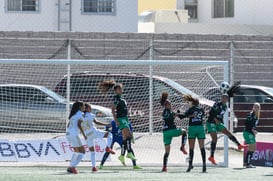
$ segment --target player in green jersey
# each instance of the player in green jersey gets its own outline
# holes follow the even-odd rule
[[[99,85],[99,89],[100,89],[102,93],[107,93],[110,89],[114,89],[115,94],[113,102],[112,107],[111,106],[113,116],[116,123],[122,132],[123,142],[121,149],[122,154],[118,157],[121,162],[124,163],[125,161],[124,155],[127,149],[127,153],[126,157],[131,159],[132,160],[136,160],[133,150],[131,146],[132,134],[130,130],[130,124],[127,116],[128,112],[127,104],[125,99],[122,97],[123,89],[123,85],[111,80],[109,81],[107,80],[102,82]]]
[[[239,143],[239,142],[236,138],[224,125],[223,121],[224,115],[227,110],[227,105],[226,105],[229,99],[229,98],[228,94],[223,94],[220,102],[216,102],[211,109],[209,113],[209,116],[206,124],[208,133],[210,133],[212,139],[211,144],[211,153],[209,158],[207,159],[212,162],[211,163],[216,165],[217,164],[214,158],[214,153],[216,149],[217,139],[217,132],[219,131],[223,133],[233,142],[237,145],[239,150],[240,150],[247,147],[247,145],[243,145]]]
[[[245,122],[245,128],[243,134],[245,141],[248,145],[248,151],[244,159],[244,164],[246,167],[247,168],[256,168],[251,164],[251,160],[252,156],[256,149],[256,141],[255,137],[257,133],[256,128],[260,115],[260,109],[261,107],[259,103],[255,103],[253,106],[252,110],[248,115]]]
[[[161,104],[164,108],[162,115],[164,121],[163,128],[163,139],[165,147],[165,151],[163,159],[163,165],[162,172],[167,172],[167,166],[168,158],[170,151],[170,147],[173,137],[177,137],[182,135],[182,143],[180,149],[184,154],[188,154],[187,153],[185,149],[185,145],[187,137],[186,135],[186,131],[180,128],[177,128],[175,124],[175,118],[179,115],[178,113],[174,113],[171,109],[171,103],[168,99],[168,94],[167,92],[163,92],[161,96],[160,101]]]
[[[188,117],[189,119],[188,137],[189,145],[189,157],[190,155],[189,161],[189,165],[187,171],[188,172],[190,172],[192,168],[193,170],[193,166],[192,161],[193,163],[194,149],[196,137],[198,140],[199,146],[201,153],[203,163],[202,172],[205,173],[206,171],[206,154],[204,146],[205,134],[205,130],[203,124],[203,119],[205,115],[204,110],[203,108],[199,106],[199,100],[196,98],[194,98],[190,95],[184,95],[183,97],[185,101],[189,103],[190,107],[186,112],[178,116],[182,119]]]

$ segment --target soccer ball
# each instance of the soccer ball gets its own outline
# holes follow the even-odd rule
[[[222,82],[220,85],[220,90],[222,94],[228,93],[226,92],[229,90],[230,86],[228,82]]]

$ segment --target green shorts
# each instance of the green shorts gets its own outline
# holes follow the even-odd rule
[[[129,122],[129,121],[128,117],[120,117],[122,118],[117,118],[119,125],[118,126],[121,130],[125,128],[126,128],[130,129]]]
[[[193,139],[197,138],[200,139],[204,139],[206,138],[205,133],[204,127],[203,125],[200,125],[196,126],[189,126],[188,131],[188,139]]]
[[[218,125],[214,123],[208,122],[206,122],[206,125],[208,133],[222,131],[224,128],[225,130],[225,127],[223,123],[218,124]]]
[[[243,136],[245,140],[246,144],[255,144],[256,142],[255,135],[246,131],[244,131],[243,134]]]
[[[163,131],[163,141],[165,145],[170,145],[172,141],[173,136],[174,137],[177,137],[181,135],[182,135],[182,130],[179,128],[175,129],[174,129]]]

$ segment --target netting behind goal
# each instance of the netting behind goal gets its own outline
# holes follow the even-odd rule
[[[161,164],[164,150],[161,131],[163,122],[161,116],[163,109],[159,102],[161,93],[165,91],[169,93],[169,98],[172,103],[172,109],[175,111],[179,110],[184,111],[189,107],[182,99],[182,95],[189,94],[200,98],[200,102],[205,111],[209,110],[213,102],[205,98],[212,88],[217,87],[219,83],[227,79],[227,62],[223,61],[154,61],[126,60],[120,61],[88,60],[0,60],[0,123],[1,139],[13,140],[20,139],[45,139],[64,135],[66,127],[67,111],[73,101],[79,100],[91,103],[98,120],[104,122],[108,122],[112,120],[111,110],[109,109],[112,103],[114,92],[111,91],[107,94],[101,94],[97,88],[98,84],[104,80],[114,80],[124,85],[124,91],[123,95],[127,102],[129,109],[129,118],[132,124],[136,138],[135,151],[140,162],[151,164]],[[185,159],[179,151],[180,137],[173,140],[173,150],[169,162],[175,164],[185,163]],[[184,120],[176,119],[177,126],[187,129],[188,124],[187,119]],[[68,85],[70,85],[69,92],[67,92]],[[70,62],[70,68],[67,67]]]

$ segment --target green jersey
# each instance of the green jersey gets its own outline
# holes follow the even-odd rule
[[[189,126],[202,125],[203,125],[203,118],[205,115],[203,108],[202,108],[198,106],[194,106],[190,108],[183,114],[180,114],[179,117],[180,118],[182,119],[186,117],[189,117]]]
[[[209,113],[208,122],[213,123],[215,123],[214,118],[216,118],[222,123],[223,123],[223,119],[224,115],[227,110],[227,105],[222,103],[223,102],[216,102],[211,109]]]
[[[164,131],[174,129],[176,129],[176,126],[174,121],[175,119],[175,113],[169,109],[164,109],[162,116],[164,121],[163,130]]]
[[[253,130],[252,132],[253,128],[255,130],[258,123],[258,119],[256,115],[252,112],[247,116],[247,117],[245,121],[245,127],[244,131],[246,131],[252,134],[253,134]]]
[[[114,104],[116,108],[116,112],[117,118],[127,117],[128,111],[126,100],[121,97],[121,95],[115,95],[114,98]]]

